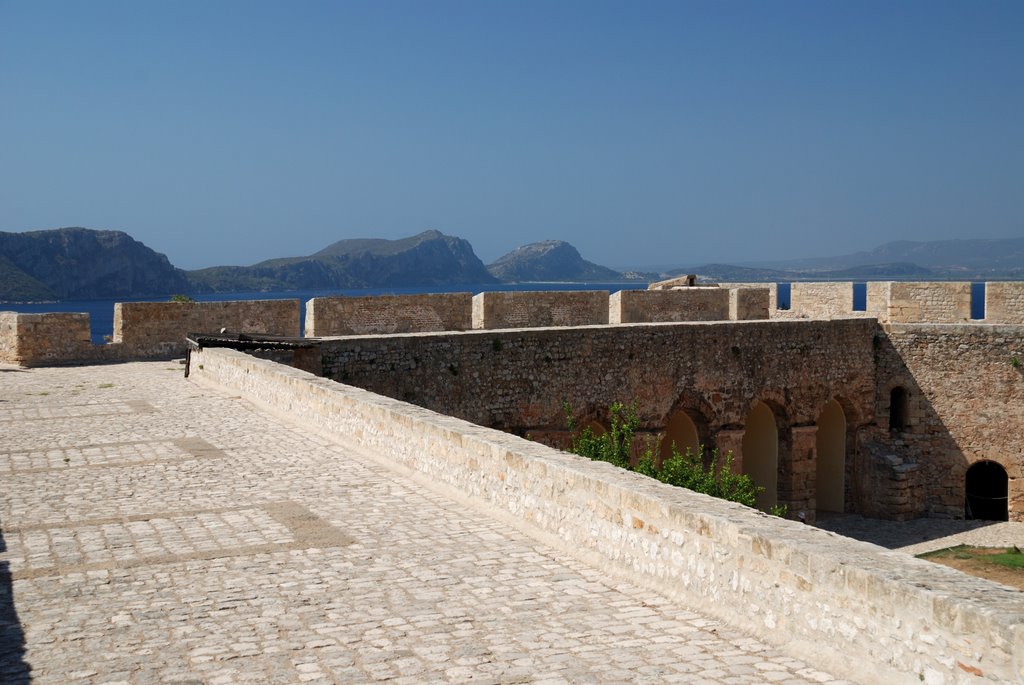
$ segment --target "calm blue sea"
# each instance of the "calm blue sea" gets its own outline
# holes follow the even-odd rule
[[[269,292],[220,293],[193,296],[197,301],[253,300],[270,299],[299,299],[301,303],[301,324],[304,329],[306,303],[310,298],[336,295],[359,296],[391,294],[421,294],[428,293],[506,291],[585,290],[604,290],[611,292],[627,289],[646,289],[646,283],[526,283],[522,284],[489,284],[485,285],[437,286],[425,288],[387,288],[316,291],[312,290]],[[24,304],[0,303],[0,311],[12,311],[28,313],[65,312],[84,312],[90,315],[91,332],[94,343],[101,344],[105,337],[113,334],[113,310],[115,302],[157,301],[161,298],[145,298],[123,298],[96,300],[72,300],[50,303]]]

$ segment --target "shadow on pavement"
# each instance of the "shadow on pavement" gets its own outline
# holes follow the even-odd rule
[[[14,603],[12,579],[8,561],[0,561],[0,681],[6,685],[28,685],[30,681],[30,666],[24,661],[25,637]],[[0,553],[7,551],[2,529],[0,526]]]
[[[897,549],[984,528],[999,523],[995,521],[979,520],[959,520],[922,518],[905,521],[895,521],[866,518],[860,515],[842,514],[831,514],[819,512],[815,526],[852,538],[872,543],[891,549]]]

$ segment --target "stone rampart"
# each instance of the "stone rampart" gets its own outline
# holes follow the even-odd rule
[[[985,323],[1024,325],[1024,282],[986,282]]]
[[[755,397],[772,403],[785,426],[814,424],[822,406],[834,397],[841,397],[858,420],[866,421],[873,416],[875,385],[872,338],[877,326],[873,320],[771,321],[643,324],[576,328],[510,329],[496,331],[339,338],[321,342],[323,375],[327,377],[487,426],[520,433],[564,427],[563,400],[570,399],[578,412],[605,412],[610,402],[638,400],[645,426],[662,426],[672,410],[683,408],[696,412],[711,432],[742,424]]]
[[[363,297],[320,297],[309,300],[306,310],[305,337],[321,337],[350,335],[469,330],[472,326],[471,316],[473,297],[471,293],[442,293],[436,294],[367,296]]]
[[[569,439],[562,403],[568,400],[581,426],[593,420],[608,427],[608,406],[613,402],[638,402],[641,440],[649,438],[659,447],[671,418],[682,411],[696,424],[698,442],[734,455],[736,468],[745,469],[777,461],[776,476],[759,483],[794,513],[802,512],[813,522],[816,510],[816,424],[822,410],[833,398],[842,404],[850,430],[874,420],[875,389],[873,334],[878,325],[871,318],[828,321],[770,321],[651,324],[346,338],[324,340],[321,346],[322,372],[327,377],[477,423],[560,446]],[[769,441],[772,455],[767,457],[762,439],[745,440],[743,430],[755,405],[759,400],[771,409],[779,436]],[[852,477],[840,489],[853,487]]]
[[[294,337],[300,336],[300,302],[296,300],[260,300],[256,301],[190,302],[136,302],[115,304],[113,342],[123,345],[125,352],[135,358],[166,357],[184,354],[186,333],[215,333],[224,328],[228,331]]]
[[[472,298],[472,329],[493,329],[607,324],[609,316],[609,294],[605,291],[508,291],[479,293]]]
[[[784,643],[811,661],[871,682],[950,684],[1017,681],[1023,674],[1013,660],[1024,648],[1024,594],[938,565],[691,492],[454,418],[229,350],[205,349],[192,354],[192,378],[248,399],[332,439],[353,443],[382,461],[420,475],[425,487],[434,487],[489,507],[522,529],[618,577],[626,578],[752,631],[769,642]]]
[[[612,294],[609,299],[608,323],[615,324],[657,322],[710,321],[722,321],[729,320],[730,304],[728,290],[715,286],[691,287],[662,290],[624,290]]]

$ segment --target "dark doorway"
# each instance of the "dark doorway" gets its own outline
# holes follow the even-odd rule
[[[982,461],[974,464],[968,469],[966,476],[966,489],[965,518],[970,519],[1008,521],[1008,477],[1005,469],[998,463],[991,461]]]
[[[897,386],[891,389],[890,395],[889,418],[889,428],[891,432],[900,432],[906,430],[908,422],[908,394],[905,388]]]

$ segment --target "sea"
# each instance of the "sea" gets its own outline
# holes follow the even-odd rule
[[[630,283],[546,283],[490,284],[422,287],[418,288],[386,288],[323,290],[300,290],[292,291],[216,293],[190,296],[199,301],[263,300],[276,299],[299,299],[301,304],[301,330],[305,328],[306,302],[315,297],[393,295],[464,292],[478,293],[492,291],[535,291],[604,290],[609,292],[647,288],[647,282]],[[107,336],[113,335],[114,304],[118,302],[166,301],[170,298],[122,298],[86,300],[69,300],[41,303],[0,303],[0,311],[12,311],[25,313],[82,312],[89,314],[92,340],[95,344],[102,344]]]

